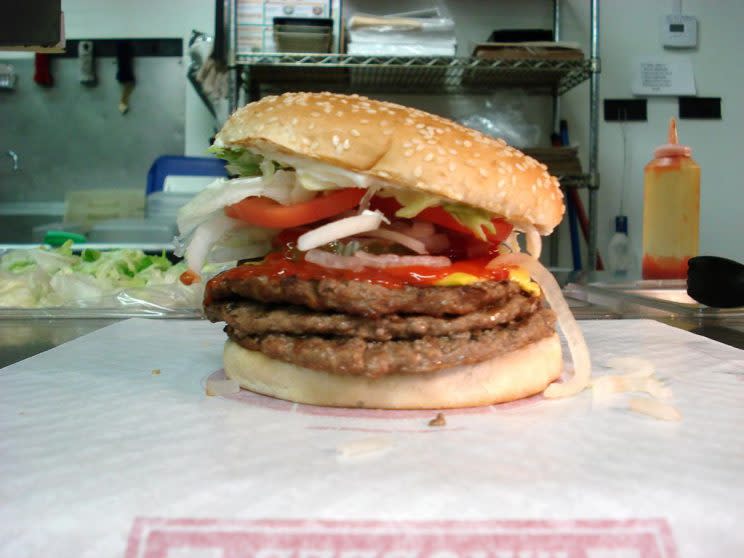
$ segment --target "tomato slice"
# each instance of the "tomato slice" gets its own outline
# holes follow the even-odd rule
[[[248,197],[232,205],[225,207],[225,214],[229,217],[241,220],[254,225],[272,228],[290,228],[310,223],[331,217],[357,206],[365,193],[365,189],[353,188],[346,188],[321,195],[309,201],[285,206],[269,198],[261,197]]]
[[[453,231],[471,236],[475,236],[471,230],[461,224],[452,216],[447,211],[440,207],[430,207],[425,209],[415,216],[415,219],[429,222],[436,224]],[[499,243],[508,237],[512,230],[512,225],[502,219],[495,218],[491,221],[495,228],[495,233],[483,229],[489,243]],[[371,209],[380,209],[387,217],[392,217],[401,206],[394,198],[390,198],[374,197],[371,201]]]

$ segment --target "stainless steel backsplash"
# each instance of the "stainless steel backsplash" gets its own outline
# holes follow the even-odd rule
[[[180,58],[135,58],[136,87],[131,95],[129,112],[123,115],[117,110],[122,86],[115,80],[116,66],[114,58],[101,58],[96,61],[98,85],[92,89],[80,84],[79,59],[55,59],[51,63],[55,82],[52,88],[42,88],[33,81],[34,59],[11,60],[19,77],[15,91],[0,91],[0,203],[23,202],[63,201],[67,191],[94,188],[145,188],[147,171],[155,158],[164,154],[184,154],[185,70]],[[13,172],[9,149],[18,154],[19,170]]]

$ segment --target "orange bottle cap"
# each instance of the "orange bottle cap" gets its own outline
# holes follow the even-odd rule
[[[676,120],[673,116],[670,121],[668,132],[668,143],[660,146],[655,149],[654,154],[655,158],[674,157],[691,157],[692,152],[690,147],[678,144],[678,133]]]

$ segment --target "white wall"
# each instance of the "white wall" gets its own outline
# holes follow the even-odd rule
[[[741,174],[744,121],[744,73],[741,62],[744,41],[740,26],[744,21],[744,3],[740,0],[684,0],[682,9],[699,20],[699,46],[697,50],[668,51],[661,46],[659,31],[661,18],[671,10],[671,0],[606,0],[600,2],[600,52],[602,66],[600,98],[631,98],[632,58],[641,55],[689,57],[694,67],[698,96],[722,97],[722,120],[682,120],[678,122],[681,141],[692,147],[694,158],[702,167],[700,239],[700,251],[744,261],[744,179]],[[654,147],[665,142],[668,119],[678,113],[676,98],[648,98],[648,122],[627,123],[627,129],[631,170],[625,189],[625,213],[629,216],[631,235],[636,255],[641,253],[643,184],[643,167],[652,157]],[[606,248],[619,206],[623,156],[620,124],[604,121],[600,112],[599,162],[601,181],[599,212],[599,248]],[[564,96],[563,112],[570,122],[573,138],[585,147],[588,140],[588,85],[584,85]],[[565,11],[564,39],[582,40],[588,49],[589,12],[587,0],[568,0]]]
[[[214,30],[214,1],[207,0],[62,0],[62,9],[65,15],[66,36],[73,39],[90,38],[184,38],[184,49],[193,28],[211,34]],[[211,116],[205,108],[190,84],[184,78],[185,96],[185,153],[189,155],[204,155],[208,146],[207,141],[214,127]],[[189,56],[184,52],[183,71],[185,76]]]

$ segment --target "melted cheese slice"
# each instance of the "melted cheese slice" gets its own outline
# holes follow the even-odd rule
[[[509,269],[509,279],[514,282],[518,283],[521,289],[532,296],[539,296],[541,292],[538,284],[531,280],[529,273],[523,268],[515,267]],[[471,274],[460,272],[456,272],[441,279],[434,284],[437,286],[460,286],[469,285],[484,280],[483,278]]]

